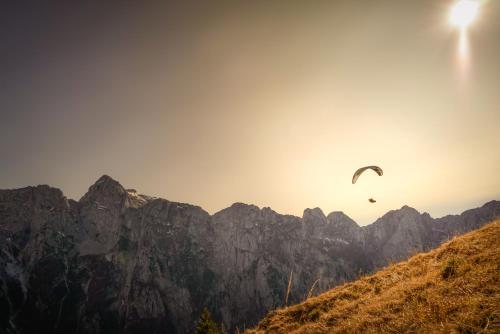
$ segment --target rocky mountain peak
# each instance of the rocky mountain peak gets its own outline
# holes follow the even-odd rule
[[[259,210],[259,209],[256,205],[243,203],[241,202],[235,202],[228,208],[234,211],[243,211],[250,210],[252,211]]]
[[[481,207],[485,208],[495,208],[500,207],[500,201],[495,200],[491,200],[493,201],[490,201],[486,203]]]
[[[318,223],[316,222],[326,223],[326,217],[322,210],[320,208],[316,207],[317,208],[308,208],[304,210],[303,215],[303,219],[304,223]]]
[[[351,226],[359,229],[359,225],[342,211],[334,211],[327,215],[327,220],[330,224],[342,226]]]
[[[311,209],[309,208],[304,210],[302,221],[303,223],[302,228],[304,237],[305,236],[316,238],[322,238],[324,234],[326,225],[327,227],[327,221],[326,217],[323,212],[320,208],[315,208]]]
[[[117,181],[107,175],[103,175],[92,185],[82,199],[88,197],[92,197],[96,195],[111,196],[119,195],[123,195],[126,191],[124,187]]]
[[[78,248],[81,254],[101,254],[107,252],[112,248],[119,237],[118,232],[121,225],[120,215],[131,206],[131,202],[129,194],[121,184],[107,175],[103,175],[90,187],[88,191],[80,200],[78,204],[80,209],[79,217],[80,225],[82,229],[81,237],[82,241],[78,243]]]
[[[341,211],[335,211],[330,213],[327,217],[328,227],[328,231],[330,235],[335,236],[352,243],[362,243],[363,238],[362,228],[353,220]]]
[[[114,202],[118,201],[124,197],[127,193],[124,187],[117,181],[113,179],[107,175],[103,175],[91,186],[87,192],[80,200],[81,203],[96,202],[108,202],[110,201]]]
[[[417,212],[417,213],[419,212],[415,209],[407,205],[403,205],[400,210],[400,211],[411,212]]]
[[[242,203],[240,202],[235,202],[237,203],[233,203],[230,207],[223,209],[219,211],[214,214],[214,217],[229,217],[254,215],[259,214],[260,210],[257,206],[249,204]]]
[[[412,222],[418,219],[422,215],[417,210],[411,207],[406,205],[396,210],[392,210],[388,212],[376,221],[375,224],[384,223],[391,223],[389,224],[399,223]]]

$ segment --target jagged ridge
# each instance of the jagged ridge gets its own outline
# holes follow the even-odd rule
[[[133,190],[127,190],[109,176],[102,176],[78,202],[66,199],[60,190],[44,186],[31,187],[14,190],[0,190],[0,239],[2,251],[0,257],[0,325],[14,332],[32,332],[36,329],[42,332],[160,332],[185,333],[190,331],[205,305],[228,328],[254,325],[267,311],[283,305],[288,277],[293,272],[292,288],[289,299],[291,303],[303,300],[313,283],[318,280],[313,293],[318,293],[392,261],[403,259],[414,253],[432,248],[452,235],[476,228],[500,214],[500,202],[494,201],[458,216],[451,216],[435,219],[407,207],[389,212],[372,225],[360,227],[343,213],[335,212],[325,216],[320,209],[306,209],[302,218],[289,215],[281,215],[269,209],[238,203],[211,216],[200,207],[141,195]]]

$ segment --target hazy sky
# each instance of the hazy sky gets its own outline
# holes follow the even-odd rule
[[[451,1],[382,1],[350,0],[342,1],[217,2],[199,1],[145,5],[146,1],[45,2],[3,1],[0,7],[0,189],[47,183],[62,189],[68,197],[78,199],[100,175],[107,174],[142,193],[199,205],[212,214],[236,201],[271,207],[278,212],[300,215],[305,207],[321,207],[325,213],[341,209],[361,224],[368,224],[387,211],[407,204],[436,216],[460,212],[500,196],[500,1],[487,1],[469,32],[470,54],[467,69],[457,57],[458,31],[447,23]],[[375,163],[385,170],[383,178],[366,172],[353,187],[351,177],[357,167]],[[376,204],[367,203],[370,196],[379,200]]]

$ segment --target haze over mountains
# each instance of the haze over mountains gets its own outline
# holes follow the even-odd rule
[[[452,236],[477,228],[500,215],[500,201],[492,201],[479,208],[466,211],[462,214],[435,219],[408,206],[389,212],[370,225],[361,227],[340,211],[326,215],[318,208],[305,210],[302,217],[279,214],[270,209],[239,203],[212,215],[197,206],[150,197],[125,188],[108,176],[102,176],[79,201],[67,199],[60,190],[45,185],[12,190],[0,190],[0,328],[7,333],[51,332],[56,333],[114,333],[118,332],[187,333],[194,327],[203,307],[208,307],[216,319],[229,329],[252,326],[270,310],[283,305],[289,277],[293,273],[289,304],[304,300],[316,280],[315,294],[387,264],[435,247]]]

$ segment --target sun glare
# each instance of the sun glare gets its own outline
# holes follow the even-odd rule
[[[479,9],[479,2],[471,0],[461,0],[456,3],[453,7],[451,11],[450,18],[450,23],[457,27],[464,28],[468,27],[472,23],[476,17],[478,13]]]

